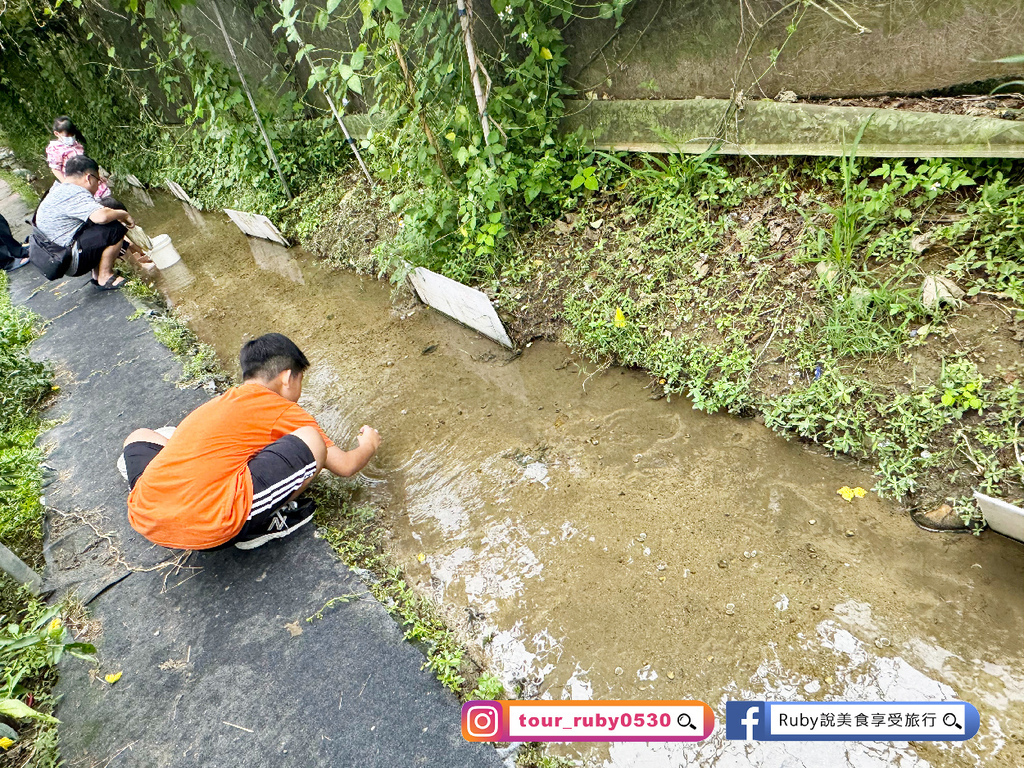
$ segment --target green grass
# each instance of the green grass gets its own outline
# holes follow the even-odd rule
[[[8,183],[14,193],[20,195],[24,201],[30,208],[34,208],[38,203],[40,199],[38,195],[28,182],[5,169],[0,168],[0,178]],[[1,147],[3,142],[0,142]]]
[[[42,526],[44,510],[39,500],[42,492],[41,462],[44,455],[35,444],[43,425],[39,414],[43,402],[54,389],[49,366],[31,360],[27,350],[36,333],[34,315],[12,304],[7,289],[7,275],[0,272],[0,378],[4,382],[0,392],[0,541],[36,569],[42,565]],[[50,693],[56,678],[55,664],[60,655],[53,646],[71,641],[63,630],[53,629],[52,637],[44,626],[45,637],[39,636],[39,621],[48,622],[46,607],[5,575],[0,577],[0,681],[0,705],[20,707],[31,693],[34,708],[43,713],[50,712],[54,703]],[[20,738],[6,751],[7,765],[57,766],[56,727],[44,717],[18,714],[12,718]]]
[[[31,360],[27,349],[35,334],[34,318],[30,312],[12,304],[7,289],[7,276],[0,272],[0,376],[4,383],[0,391],[0,540],[22,558],[33,564],[40,563],[43,509],[39,501],[42,481],[40,464],[44,456],[35,443],[42,425],[39,413],[40,406],[54,389],[48,365]]]

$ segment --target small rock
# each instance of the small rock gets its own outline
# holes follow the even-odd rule
[[[875,641],[875,645],[880,648],[890,647],[891,641],[887,638],[881,637]]]
[[[910,244],[911,250],[918,254],[920,254],[927,250],[932,244],[930,236],[922,233],[913,237]]]
[[[949,504],[943,504],[925,513],[912,513],[912,519],[919,525],[927,529],[938,530],[962,530],[966,527],[960,518]]]
[[[623,674],[624,670],[620,667],[616,667],[614,671],[614,675],[620,676]]]
[[[723,569],[727,569],[728,567],[728,561],[724,559],[719,561],[718,566],[719,568]]]
[[[725,611],[726,615],[730,615],[730,616],[735,614],[735,606],[732,602],[725,605]]]
[[[798,96],[794,91],[788,90],[781,90],[775,98],[775,101],[782,103],[794,103],[798,101]]]
[[[667,678],[671,680],[674,680],[675,677],[674,672],[668,672],[667,674]]]
[[[642,542],[646,541],[647,537],[647,533],[643,532],[638,535],[637,540],[641,542]]]
[[[807,522],[811,525],[815,525],[816,523],[816,519],[811,519]]]
[[[632,459],[633,463],[637,463],[641,460],[642,456],[642,454],[637,453],[639,454],[634,455]]]
[[[811,611],[819,611],[820,609],[820,605],[816,603],[810,606]]]
[[[943,303],[955,307],[959,306],[964,295],[964,291],[951,280],[944,277],[931,275],[926,277],[922,285],[922,303],[927,310],[937,310]]]
[[[851,538],[855,536],[855,532],[852,530],[846,530],[844,535],[848,538]]]
[[[836,265],[822,261],[816,265],[815,270],[819,278],[824,282],[831,285],[837,278],[839,274],[838,268]]]

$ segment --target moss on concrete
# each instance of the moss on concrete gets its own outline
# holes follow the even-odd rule
[[[638,151],[700,153],[714,146],[720,154],[767,155],[813,155],[838,156],[849,150],[862,125],[868,123],[857,152],[861,156],[894,157],[1024,157],[1024,124],[1009,120],[893,110],[806,104],[788,104],[765,100],[747,102],[741,110],[733,109],[727,100],[701,99],[689,100],[571,101],[561,128],[567,132],[581,130],[586,141],[596,148]]]

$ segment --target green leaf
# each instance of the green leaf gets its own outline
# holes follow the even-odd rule
[[[115,52],[116,54],[115,47],[112,45],[107,48],[107,53],[108,57],[113,58],[115,57]]]
[[[56,718],[39,712],[33,709],[19,700],[15,699],[4,699],[0,701],[0,714],[20,720],[23,719],[33,719],[45,722],[55,723],[59,722]]]
[[[351,55],[349,64],[352,70],[358,71],[364,66],[366,53],[366,48],[364,43]]]
[[[1024,64],[1024,54],[1020,55],[1016,55],[1003,58],[995,60],[991,63],[1018,64]]]
[[[362,91],[361,80],[358,75],[353,75],[346,83],[347,87],[351,90],[358,94],[362,95]]]
[[[591,175],[586,178],[584,182],[584,186],[589,190],[595,191],[599,188],[599,183],[595,177]]]
[[[385,38],[389,40],[398,40],[401,31],[399,26],[393,21],[389,21],[385,26],[384,31]]]
[[[327,14],[332,14],[337,8],[340,4],[341,0],[327,0],[326,6],[326,10]]]

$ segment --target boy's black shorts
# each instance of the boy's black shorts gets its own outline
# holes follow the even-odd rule
[[[248,465],[253,484],[253,504],[246,522],[241,531],[230,541],[225,546],[253,538],[257,531],[261,532],[268,527],[275,512],[285,505],[289,499],[316,471],[316,460],[309,446],[299,438],[290,434],[282,437],[267,446],[249,460]],[[157,444],[148,442],[132,442],[123,451],[130,489],[134,487],[149,464],[164,447]]]

